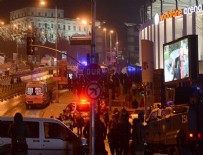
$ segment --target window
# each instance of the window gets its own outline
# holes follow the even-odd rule
[[[71,30],[71,26],[69,24],[68,29],[69,30]]]
[[[27,127],[27,138],[39,138],[39,123],[37,122],[29,122],[25,121],[25,123]],[[0,121],[0,137],[10,137],[8,132],[11,124],[14,122],[12,121]]]
[[[66,141],[64,140],[75,141],[77,138],[77,136],[70,130],[66,127],[59,124],[49,122],[45,122],[44,124],[44,128],[45,138],[60,139]]]
[[[45,13],[45,16],[47,16],[47,13]]]
[[[26,123],[28,130],[28,138],[39,138],[39,122],[31,122],[27,121],[29,122],[26,121]]]
[[[29,95],[33,94],[34,90],[33,92],[34,88],[27,88],[27,94]]]
[[[43,92],[41,87],[30,87],[28,88],[27,89],[27,94],[30,95],[41,95]]]
[[[74,32],[76,30],[76,26],[73,26]]]
[[[0,121],[0,137],[10,137],[8,133],[10,125],[12,122],[13,121]]]

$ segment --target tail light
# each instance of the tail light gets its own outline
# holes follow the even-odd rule
[[[202,137],[201,133],[198,133],[197,136],[198,139],[201,139]]]
[[[189,140],[200,140],[202,137],[201,133],[190,132],[189,134],[188,132],[188,136]]]

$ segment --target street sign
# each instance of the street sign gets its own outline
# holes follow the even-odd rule
[[[90,81],[96,81],[100,80],[100,79],[102,76],[102,70],[98,64],[91,64],[87,66],[86,66],[83,71],[83,75]]]
[[[90,99],[98,99],[100,97],[102,89],[100,85],[99,84],[95,82],[92,82],[88,84],[86,88],[86,92]]]

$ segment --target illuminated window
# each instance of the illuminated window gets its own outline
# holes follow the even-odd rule
[[[42,94],[42,88],[35,88],[35,94],[38,95]]]
[[[27,88],[27,93],[28,95],[32,95],[33,94],[33,90],[35,89],[31,88]]]

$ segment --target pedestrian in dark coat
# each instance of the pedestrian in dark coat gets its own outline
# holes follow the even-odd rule
[[[120,119],[119,126],[118,124],[119,129],[120,139],[121,143],[120,144],[119,150],[121,154],[122,155],[128,155],[129,145],[129,141],[131,137],[131,125],[128,119],[129,117],[125,115],[121,115],[122,117]]]
[[[14,155],[27,155],[27,151],[28,147],[26,142],[26,138],[28,135],[28,130],[25,123],[23,121],[23,117],[21,113],[16,113],[14,117],[14,121],[11,125],[8,132],[9,132],[9,134],[11,138],[11,154]]]
[[[77,132],[78,136],[80,136],[81,138],[82,134],[82,129],[84,125],[84,119],[81,115],[81,114],[80,112],[76,119]]]
[[[144,126],[142,125],[142,121],[139,119],[134,119],[133,121],[132,140],[132,155],[144,155],[144,147],[145,137]]]
[[[109,123],[109,128],[107,138],[108,136],[108,140],[110,151],[111,151],[111,155],[115,155],[113,154],[116,153],[116,155],[119,155],[119,142],[120,144],[119,138],[119,134],[118,123],[115,117],[116,116],[112,116],[112,118]]]
[[[107,152],[105,148],[104,140],[106,136],[106,132],[104,123],[101,120],[99,114],[96,114],[95,117],[95,142],[94,140],[95,148],[95,155],[107,155]],[[84,137],[88,139],[89,142],[89,132],[90,122],[87,122],[87,123],[84,128],[83,133]]]

